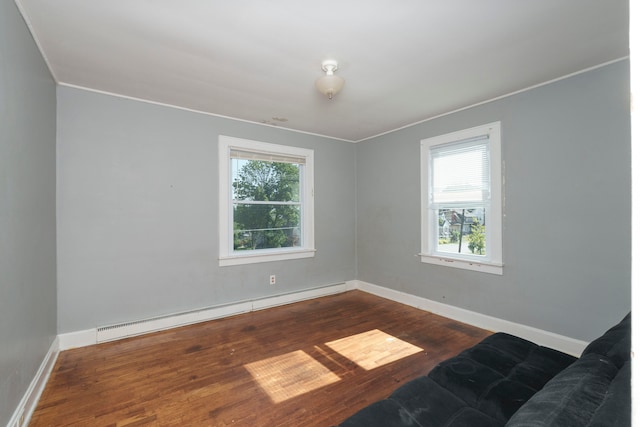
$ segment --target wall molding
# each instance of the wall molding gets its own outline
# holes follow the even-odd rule
[[[549,347],[578,357],[589,343],[587,342],[568,337],[544,330],[494,317],[438,302],[425,298],[362,281],[354,281],[353,286],[357,289],[391,300],[471,325],[496,332],[504,332],[521,337],[542,346]]]
[[[46,385],[59,354],[59,340],[56,336],[51,345],[39,367],[39,368],[26,391],[9,421],[6,427],[22,427],[27,426],[36,407],[40,397]]]

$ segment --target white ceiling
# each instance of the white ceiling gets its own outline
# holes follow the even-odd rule
[[[16,0],[57,82],[170,105],[352,141],[359,141],[433,117],[628,56],[628,0],[331,0],[319,1],[289,0]],[[327,58],[339,61],[338,74],[346,79],[345,88],[330,101],[315,90],[314,81],[323,74],[319,65]]]

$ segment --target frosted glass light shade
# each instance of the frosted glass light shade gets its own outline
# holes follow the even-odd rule
[[[315,83],[316,87],[320,92],[329,97],[330,99],[341,90],[344,84],[345,80],[341,77],[337,75],[332,74],[323,76],[317,79]]]

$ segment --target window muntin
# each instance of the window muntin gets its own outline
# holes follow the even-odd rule
[[[313,256],[313,150],[220,136],[220,205],[221,209],[220,228],[220,265],[230,265],[307,257]]]
[[[422,243],[421,258],[424,262],[501,274],[502,270],[501,230],[502,182],[500,142],[500,122],[428,139],[421,141],[422,201]]]

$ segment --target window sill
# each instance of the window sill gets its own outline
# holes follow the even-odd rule
[[[481,272],[498,275],[503,275],[503,264],[488,263],[465,259],[458,259],[420,253],[419,255],[423,263],[426,263],[444,266]]]
[[[225,256],[221,256],[219,259],[219,267],[248,264],[276,261],[298,259],[314,257],[316,250],[314,249],[297,249],[295,250],[279,250],[255,252],[250,254],[237,254]]]

